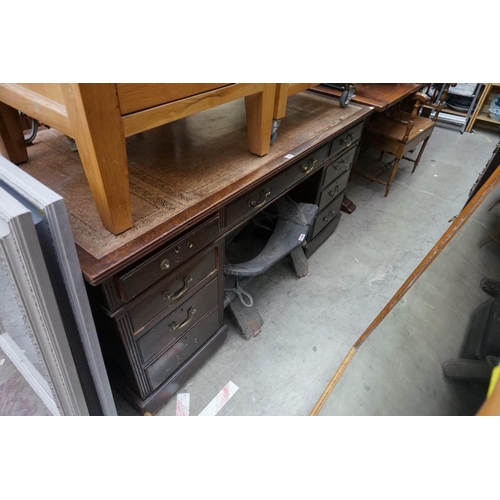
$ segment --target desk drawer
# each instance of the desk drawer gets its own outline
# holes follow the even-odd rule
[[[134,305],[128,309],[128,311],[133,328],[134,334],[142,328],[151,320],[163,311],[174,306],[182,300],[192,295],[194,289],[199,288],[200,283],[207,282],[213,277],[218,268],[218,248],[213,248],[210,252],[195,260],[188,265],[181,268],[170,276],[156,285],[142,296],[139,301],[134,301]]]
[[[330,222],[339,214],[343,199],[343,194],[341,193],[337,198],[328,205],[317,215],[311,235],[309,240],[311,240]]]
[[[344,190],[347,184],[349,176],[349,172],[345,172],[326,188],[322,191],[318,205],[318,211],[320,212]]]
[[[352,149],[325,167],[324,172],[324,176],[322,186],[327,186],[334,180],[340,176],[344,173],[348,173],[352,167],[353,163],[356,153],[356,148],[352,148]]]
[[[226,226],[229,227],[243,219],[259,212],[264,206],[268,205],[295,184],[317,169],[323,163],[327,156],[329,145],[327,144],[318,149],[318,150],[292,165],[286,170],[261,186],[231,203],[226,208]]]
[[[343,133],[332,141],[332,146],[330,152],[330,156],[334,156],[338,153],[354,144],[361,136],[363,127],[363,122],[348,131]]]
[[[313,253],[334,233],[340,221],[342,213],[340,211],[334,219],[325,226],[323,230],[319,232],[315,238],[307,243],[307,244],[304,248],[304,252],[307,258],[310,258]]]
[[[206,247],[219,236],[219,215],[206,222],[186,235],[176,240],[166,248],[158,252],[151,257],[118,278],[118,282],[121,293],[124,300],[129,300],[163,278],[196,253]]]
[[[205,287],[181,305],[137,341],[138,348],[143,362],[147,361],[173,343],[196,323],[215,306],[219,303],[219,291],[217,279],[214,279]]]
[[[149,367],[145,371],[152,390],[154,390],[168,378],[175,371],[198,349],[213,335],[220,326],[219,321],[219,313],[216,307],[211,312],[184,335],[169,349],[163,354]]]

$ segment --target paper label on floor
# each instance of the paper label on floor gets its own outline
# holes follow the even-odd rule
[[[230,381],[226,385],[215,397],[205,408],[198,416],[215,416],[223,407],[236,392],[239,388],[233,383]]]
[[[184,393],[182,394],[178,394],[177,396],[176,409],[176,416],[189,416],[190,400],[190,394],[188,393]]]

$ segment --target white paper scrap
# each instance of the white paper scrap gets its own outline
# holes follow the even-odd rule
[[[229,381],[226,385],[214,398],[205,408],[198,416],[215,416],[236,392],[239,389],[233,382]]]
[[[188,393],[177,394],[176,409],[176,416],[189,416],[190,402],[190,394]]]

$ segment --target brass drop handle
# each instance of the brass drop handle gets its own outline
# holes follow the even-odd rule
[[[336,185],[333,191],[329,191],[329,196],[333,198],[334,197],[339,193],[341,189],[339,185]]]
[[[327,222],[328,222],[334,218],[335,212],[333,211],[329,211],[328,215],[323,218],[324,221]]]
[[[258,205],[256,200],[250,200],[247,205],[251,208],[259,208],[265,205],[269,196],[271,195],[271,192],[269,188],[266,188],[263,192],[264,199]]]
[[[170,267],[169,260],[167,259],[165,259],[161,261],[160,266],[161,270],[168,270]]]
[[[311,172],[314,168],[317,162],[317,160],[311,160],[309,163],[309,165],[303,164],[300,168],[301,172],[305,174],[307,174]]]
[[[163,295],[163,299],[166,300],[172,300],[170,299],[176,300],[182,296],[186,293],[188,289],[190,284],[193,280],[192,276],[188,275],[183,279],[183,283],[184,283],[183,287],[180,291],[176,293],[174,292],[170,293],[164,292]]]
[[[339,171],[343,171],[342,172],[346,171],[350,169],[350,163],[346,162],[345,160],[341,160],[341,162],[339,163],[334,164],[334,168]],[[341,166],[342,165],[344,166]]]
[[[345,138],[341,139],[340,143],[345,146],[348,147],[351,145],[354,139],[354,136],[350,131],[346,136]]]
[[[177,324],[174,322],[169,325],[170,330],[177,330],[189,324],[193,318],[194,314],[197,312],[195,308],[191,307],[188,311],[188,315],[187,319],[183,322],[179,324]]]

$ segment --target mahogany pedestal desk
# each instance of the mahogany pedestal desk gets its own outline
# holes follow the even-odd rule
[[[340,206],[365,119],[372,111],[356,104],[343,109],[333,100],[307,93],[289,96],[286,116],[277,139],[267,156],[259,157],[247,152],[245,109],[232,102],[134,136],[127,139],[132,212],[136,222],[133,228],[117,236],[105,230],[97,212],[77,153],[72,153],[63,135],[51,129],[40,133],[30,152],[31,161],[21,166],[64,197],[109,376],[114,387],[137,411],[155,413],[224,341],[228,330],[224,322],[224,271],[225,236],[286,193],[298,202],[318,204],[319,210],[305,245],[305,255],[310,255],[333,233],[340,219]]]

